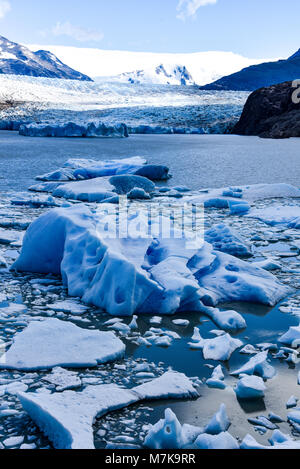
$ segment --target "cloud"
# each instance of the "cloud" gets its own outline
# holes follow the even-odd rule
[[[177,18],[183,20],[183,21],[190,17],[195,17],[196,14],[199,8],[204,6],[216,4],[218,0],[179,0],[179,2],[177,8],[178,13]]]
[[[62,23],[57,21],[56,25],[52,28],[52,33],[56,36],[67,36],[73,38],[79,42],[100,41],[103,39],[104,35],[102,32],[94,30],[87,29],[77,26],[73,25],[68,21]]]
[[[0,19],[4,18],[9,11],[11,10],[11,6],[10,2],[9,2],[5,0],[0,0]]]

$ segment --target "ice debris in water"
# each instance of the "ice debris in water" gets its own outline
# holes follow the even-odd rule
[[[243,257],[250,257],[252,254],[250,245],[244,241],[240,235],[228,226],[224,224],[214,225],[210,230],[205,231],[205,240],[212,245],[215,250],[224,252],[230,254],[234,256]]]
[[[235,375],[241,375],[245,374],[248,375],[252,375],[256,374],[265,379],[272,379],[276,375],[276,371],[274,367],[268,362],[268,351],[264,351],[259,353],[251,358],[247,363],[230,374]]]
[[[154,425],[150,425],[144,443],[145,446],[152,449],[181,449],[185,448],[196,449],[238,449],[239,446],[237,442],[227,431],[230,425],[230,422],[226,413],[226,409],[223,403],[218,411],[210,422],[204,429],[187,424],[181,425],[176,416],[171,409],[166,409],[164,418]]]
[[[32,370],[47,369],[62,366],[73,368],[92,367],[98,364],[109,362],[123,357],[125,350],[125,346],[121,340],[116,337],[114,333],[83,329],[70,322],[66,322],[53,318],[42,321],[32,321],[24,331],[17,333],[13,340],[13,344],[8,351],[4,353],[0,359],[0,369]]]
[[[105,217],[103,213],[92,214],[86,206],[80,206],[54,209],[41,216],[31,224],[24,238],[23,247],[20,256],[13,266],[16,271],[61,275],[70,295],[81,299],[86,303],[94,305],[116,316],[132,315],[137,313],[160,314],[172,314],[176,312],[195,311],[205,312],[204,304],[211,306],[220,302],[240,300],[274,305],[291,290],[287,286],[281,285],[273,275],[246,262],[224,253],[214,251],[211,245],[205,242],[201,248],[191,249],[188,243],[190,239],[189,233],[180,237],[162,238],[137,237],[135,232],[124,238],[117,238],[104,231],[111,223],[110,215]],[[139,212],[134,214],[130,220],[134,224],[143,222],[143,215]]]
[[[297,348],[300,344],[300,325],[298,326],[294,326],[290,327],[288,331],[279,338],[279,342]]]
[[[79,123],[70,122],[54,123],[53,124],[45,122],[39,124],[35,123],[25,124],[21,125],[19,131],[20,135],[32,137],[84,137],[88,138],[92,137],[105,138],[125,138],[129,136],[127,127],[124,123],[113,125],[108,125],[101,122]]]
[[[57,449],[94,449],[93,424],[97,417],[101,417],[108,413],[145,400],[185,399],[198,397],[198,393],[191,380],[183,374],[170,371],[158,378],[131,389],[125,389],[114,384],[110,384],[86,387],[82,392],[67,391],[52,394],[36,393],[19,393],[18,397],[24,409],[41,429],[49,438]]]

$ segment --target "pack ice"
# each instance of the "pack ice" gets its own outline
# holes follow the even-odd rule
[[[53,443],[56,449],[94,449],[93,426],[95,419],[111,412],[145,400],[186,399],[198,397],[198,393],[191,380],[183,374],[170,371],[158,378],[131,389],[125,389],[113,384],[86,387],[82,392],[67,391],[60,393],[49,394],[37,393],[19,393],[18,397],[24,409]]]
[[[113,228],[115,221],[114,215],[102,212],[92,213],[84,204],[70,207],[50,210],[32,223],[25,235],[21,253],[12,268],[17,271],[61,275],[70,296],[81,298],[85,303],[94,305],[116,316],[129,316],[136,313],[165,314],[188,311],[202,311],[221,302],[232,301],[248,301],[270,305],[274,305],[289,292],[288,287],[281,285],[271,273],[225,253],[214,251],[211,245],[204,242],[201,248],[190,246],[190,233],[180,232],[180,237],[175,236],[168,238],[148,235],[148,218],[146,222],[139,210],[131,214],[130,227],[124,237],[116,236]],[[148,236],[141,235],[141,231],[136,231],[135,226],[144,224]]]

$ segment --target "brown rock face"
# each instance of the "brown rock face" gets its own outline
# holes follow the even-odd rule
[[[300,103],[293,102],[293,97],[300,97],[300,83],[297,91],[292,82],[286,82],[257,90],[250,95],[246,103],[240,120],[233,129],[232,133],[240,135],[252,135],[259,136],[263,138],[278,138],[300,137]]]

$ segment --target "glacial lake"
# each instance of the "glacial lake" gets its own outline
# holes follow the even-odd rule
[[[170,167],[173,178],[167,183],[171,186],[185,185],[194,190],[209,187],[285,182],[299,187],[300,175],[300,138],[278,141],[247,137],[212,135],[136,135],[126,139],[54,139],[21,137],[15,132],[0,131],[0,193],[25,191],[34,181],[35,176],[51,171],[63,165],[68,158],[83,158],[104,159],[143,156],[151,163],[164,164]],[[156,422],[161,418],[166,407],[173,409],[181,422],[200,426],[205,425],[224,402],[232,424],[230,432],[233,436],[243,438],[249,432],[258,441],[265,444],[271,435],[270,430],[263,436],[259,435],[248,422],[248,418],[275,412],[286,419],[286,403],[292,394],[300,397],[297,375],[300,366],[280,360],[272,360],[272,365],[276,367],[277,376],[266,383],[267,390],[265,399],[243,403],[238,401],[232,388],[236,381],[229,373],[251,358],[236,351],[229,362],[223,364],[228,387],[224,390],[210,389],[204,385],[200,387],[200,398],[194,401],[176,402],[169,401],[145,404],[153,409],[151,415],[146,418],[141,417],[143,424]],[[136,346],[131,342],[127,342],[127,359],[145,359],[156,364],[160,362],[188,375],[205,379],[211,376],[213,366],[217,366],[217,362],[204,360],[201,351],[191,351],[188,345],[195,327],[199,327],[204,338],[213,338],[211,331],[217,329],[214,323],[198,313],[164,317],[160,327],[181,334],[181,340],[176,341],[168,348]],[[298,325],[297,317],[279,310],[280,304],[273,308],[259,305],[238,303],[226,305],[226,309],[235,309],[245,317],[248,328],[236,335],[246,344],[276,343],[279,337],[291,326]],[[118,418],[125,415],[124,411],[108,416],[107,421],[118,434],[122,432]],[[139,330],[143,333],[149,329],[149,317],[140,316],[138,320]],[[171,322],[177,318],[190,320],[190,325],[184,328],[176,326]],[[101,328],[108,317],[100,314],[92,325]],[[285,421],[279,428],[285,433],[290,434],[290,426]],[[299,264],[299,255],[287,262]],[[102,427],[100,420],[95,427],[95,432]],[[96,447],[103,447],[96,437]],[[140,411],[138,406],[131,411]],[[86,327],[79,321],[78,326]],[[129,324],[130,319],[124,321]]]
[[[273,183],[284,182],[299,186],[300,176],[300,139],[274,140],[225,135],[133,135],[126,139],[90,139],[72,138],[66,139],[21,137],[17,132],[0,131],[0,191],[24,191],[32,184],[35,176],[51,171],[63,165],[68,158],[115,159],[134,156],[143,156],[151,163],[164,164],[170,167],[173,178],[169,181],[169,185],[185,185],[194,190],[210,187],[221,187],[231,185],[243,185],[261,183]]]

